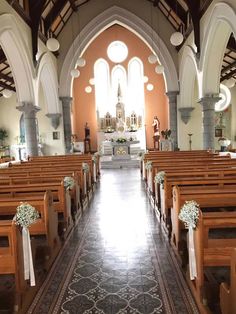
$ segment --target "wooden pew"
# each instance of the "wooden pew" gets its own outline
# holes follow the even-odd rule
[[[24,279],[24,266],[23,259],[22,238],[21,234],[20,229],[12,220],[0,220],[0,281],[1,279],[1,275],[13,274],[15,279],[15,294],[14,306],[11,310],[13,311],[21,308],[24,300],[23,296],[29,286],[27,288],[27,283]],[[4,294],[4,291],[2,291],[2,295],[1,297],[5,298],[8,296]],[[4,244],[2,243],[1,239],[5,239]],[[3,300],[0,301],[3,303]]]
[[[227,166],[228,168],[230,165],[236,167],[236,160],[230,158],[226,156],[220,157],[214,157],[208,156],[200,157],[196,156],[194,157],[188,158],[184,157],[178,158],[179,157],[171,158],[167,158],[154,160],[150,161],[151,160],[148,161],[152,163],[152,166],[150,170],[145,169],[146,173],[146,178],[147,182],[148,192],[152,195],[154,191],[154,183],[153,183],[156,172],[157,173],[160,171],[170,168],[178,168],[187,167],[192,169],[195,168],[202,168],[211,169],[215,167],[223,166]]]
[[[91,175],[89,172],[85,177],[81,167],[79,170],[78,167],[68,165],[68,164],[64,165],[48,166],[49,165],[33,166],[29,166],[28,164],[20,167],[15,166],[11,168],[1,169],[0,172],[0,179],[3,179],[7,177],[14,177],[18,176],[27,177],[33,177],[38,176],[43,177],[47,176],[49,177],[57,175],[57,176],[61,174],[62,177],[68,176],[72,176],[77,178],[81,191],[81,196],[83,203],[83,207],[86,207],[88,194],[92,192],[91,179]]]
[[[182,253],[182,249],[181,242],[182,244],[181,230],[184,230],[184,227],[178,217],[181,208],[186,201],[195,200],[199,204],[201,208],[223,208],[236,206],[236,189],[235,185],[232,189],[226,188],[228,189],[217,188],[201,187],[201,189],[196,189],[196,187],[187,188],[175,186],[173,188],[173,208],[171,208],[171,217],[172,229],[171,240],[174,249],[178,256],[180,257]]]
[[[3,186],[0,186],[0,202],[2,198],[15,198],[13,197],[22,198],[26,198],[32,196],[36,196],[41,195],[45,193],[45,191],[50,190],[52,193],[55,211],[58,213],[59,225],[60,234],[66,237],[72,229],[73,225],[72,215],[71,208],[71,198],[69,190],[65,190],[63,181],[57,181],[59,182],[45,183],[35,183],[11,184]],[[61,218],[59,214],[63,214]]]
[[[230,279],[230,286],[226,283],[221,283],[220,290],[220,301],[222,314],[236,314],[236,247],[233,251],[231,258],[231,269],[230,274],[231,272]]]
[[[210,313],[208,305],[208,300],[206,300],[206,281],[204,273],[204,267],[226,266],[230,266],[232,252],[236,246],[236,237],[232,238],[225,238],[222,233],[218,238],[210,237],[210,232],[216,229],[229,228],[236,228],[236,211],[230,212],[212,212],[204,213],[200,211],[198,224],[194,232],[194,237],[197,272],[197,277],[193,280],[188,279],[189,284],[201,313]],[[211,294],[209,290],[207,294]]]
[[[173,202],[172,197],[172,190],[175,185],[182,187],[193,186],[200,186],[198,187],[205,186],[225,187],[227,186],[236,185],[236,169],[232,171],[230,177],[229,172],[224,175],[224,171],[199,171],[196,176],[192,172],[188,172],[170,173],[166,172],[164,182],[162,186],[158,187],[155,184],[155,194],[157,199],[156,204],[163,222],[165,223],[169,223],[170,214],[170,210],[172,206]]]
[[[40,213],[40,217],[35,224],[31,225],[29,229],[30,235],[34,236],[41,235],[45,235],[46,239],[45,246],[45,251],[47,255],[45,257],[45,268],[49,268],[57,255],[61,246],[61,242],[58,235],[58,217],[53,204],[53,197],[52,192],[47,191],[43,194],[34,196],[24,196],[9,198],[0,198],[0,216],[2,220],[5,217],[12,217],[15,215],[17,206],[22,202],[27,202],[31,204]]]

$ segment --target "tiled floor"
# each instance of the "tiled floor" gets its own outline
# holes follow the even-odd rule
[[[177,313],[181,314],[198,312],[183,278],[167,240],[163,233],[146,196],[144,185],[140,178],[140,173],[138,169],[122,169],[102,171],[101,179],[89,208],[85,213],[58,259],[58,263],[54,266],[48,279],[43,286],[28,313],[89,313],[118,313],[122,314],[129,313]]]

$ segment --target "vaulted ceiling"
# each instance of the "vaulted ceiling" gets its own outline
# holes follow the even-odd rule
[[[57,38],[70,18],[74,11],[79,10],[81,6],[86,5],[90,0],[7,0],[10,5],[15,9],[32,29],[32,38],[33,60],[36,65],[37,41],[38,35],[45,42],[51,36]],[[178,31],[182,32],[182,33],[186,39],[188,35],[194,29],[195,44],[200,52],[200,32],[199,23],[200,19],[212,1],[213,0],[144,0],[152,3],[154,10],[157,6],[170,24]],[[233,35],[229,39],[223,62],[221,76],[221,81],[233,77],[236,79],[236,44]],[[15,90],[14,81],[6,58],[2,49],[0,49],[0,96],[3,89]],[[94,3],[96,0],[92,0]]]

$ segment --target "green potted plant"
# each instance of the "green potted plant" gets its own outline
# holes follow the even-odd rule
[[[5,138],[9,137],[8,136],[8,133],[7,132],[4,128],[0,128],[0,146],[3,146]]]

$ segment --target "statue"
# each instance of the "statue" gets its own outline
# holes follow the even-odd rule
[[[85,139],[89,139],[90,137],[90,129],[87,122],[86,121],[85,128]]]
[[[160,132],[160,122],[158,118],[156,117],[158,116],[154,116],[153,122],[152,124],[154,133],[153,137],[154,149],[155,149],[159,150],[159,146]]]

